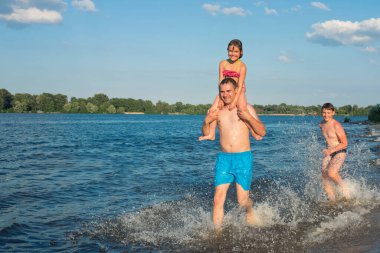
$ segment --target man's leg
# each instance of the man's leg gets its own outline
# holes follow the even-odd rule
[[[223,222],[224,214],[224,205],[226,198],[227,192],[230,184],[223,184],[215,187],[214,199],[213,214],[213,221],[215,229],[220,230]]]
[[[246,209],[246,220],[247,224],[252,225],[254,225],[256,222],[255,215],[254,217],[253,202],[249,196],[249,190],[244,190],[241,185],[237,183],[236,186],[237,194],[237,198],[238,202],[241,207]]]

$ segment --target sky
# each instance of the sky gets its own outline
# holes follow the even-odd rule
[[[110,98],[130,98],[173,103],[207,104],[212,102],[217,93],[218,65],[220,61],[227,58],[227,45],[231,39],[240,39],[243,43],[243,60],[247,66],[246,95],[249,103],[264,105],[282,103],[309,106],[330,102],[337,106],[350,105],[366,106],[380,103],[380,0],[313,1],[293,0],[270,0],[266,1],[246,0],[193,0],[189,1],[163,0],[0,0],[0,88],[4,88],[13,94],[20,93],[39,94],[43,93],[62,94],[72,97],[87,98],[99,93],[104,93]]]

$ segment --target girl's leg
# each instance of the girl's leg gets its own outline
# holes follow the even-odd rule
[[[215,140],[216,130],[216,121],[215,121],[211,123],[210,127],[210,131],[208,135],[204,136],[201,136],[197,139],[201,141],[204,140]],[[211,112],[218,110],[219,110],[220,99],[218,94],[214,101],[211,107],[208,111],[208,113]]]
[[[247,100],[245,94],[246,93],[241,93],[241,94],[238,100],[237,107],[239,110],[244,111],[248,111],[247,106]],[[250,126],[249,124],[246,124],[249,129],[250,129],[251,133],[255,140],[260,140],[263,138],[257,134],[256,133]]]

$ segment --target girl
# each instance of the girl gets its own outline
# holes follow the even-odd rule
[[[238,86],[237,91],[237,95],[234,101],[228,106],[229,110],[232,110],[237,107],[239,110],[243,111],[247,110],[247,100],[245,94],[245,87],[246,65],[240,60],[243,55],[242,41],[235,39],[230,41],[227,48],[228,54],[228,60],[222,60],[219,64],[219,84],[224,78],[228,77],[232,78],[237,82]],[[199,137],[199,140],[215,140],[216,122],[213,122],[210,126],[210,134],[206,136]],[[209,112],[214,112],[220,109],[224,106],[223,102],[218,95],[215,99],[212,106],[209,110]],[[262,139],[251,129],[250,129],[253,136],[256,140]]]

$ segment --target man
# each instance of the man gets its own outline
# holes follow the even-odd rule
[[[336,202],[336,196],[334,190],[333,183],[339,186],[342,192],[343,196],[347,199],[349,198],[349,193],[346,185],[343,181],[339,174],[339,172],[345,160],[346,156],[346,149],[348,145],[347,137],[343,128],[341,124],[333,118],[335,114],[334,106],[330,103],[325,103],[322,107],[322,115],[323,119],[319,125],[321,129],[323,136],[325,137],[327,148],[323,149],[324,157],[322,161],[322,181],[324,189],[328,197],[331,202]]]
[[[213,224],[218,231],[222,225],[224,214],[224,205],[228,189],[232,182],[236,181],[237,200],[240,206],[246,209],[246,222],[252,225],[255,221],[253,210],[253,203],[249,196],[249,191],[252,178],[253,157],[250,148],[249,129],[247,123],[254,130],[256,134],[262,137],[266,134],[265,126],[259,119],[254,109],[251,105],[247,106],[248,111],[239,111],[235,108],[231,110],[227,107],[233,102],[237,92],[237,83],[231,78],[224,78],[219,85],[219,95],[224,103],[224,107],[217,112],[209,112],[205,118],[202,129],[203,135],[208,135],[210,130],[210,124],[216,120],[219,130],[221,151],[218,155],[215,168],[215,188],[213,212]]]

